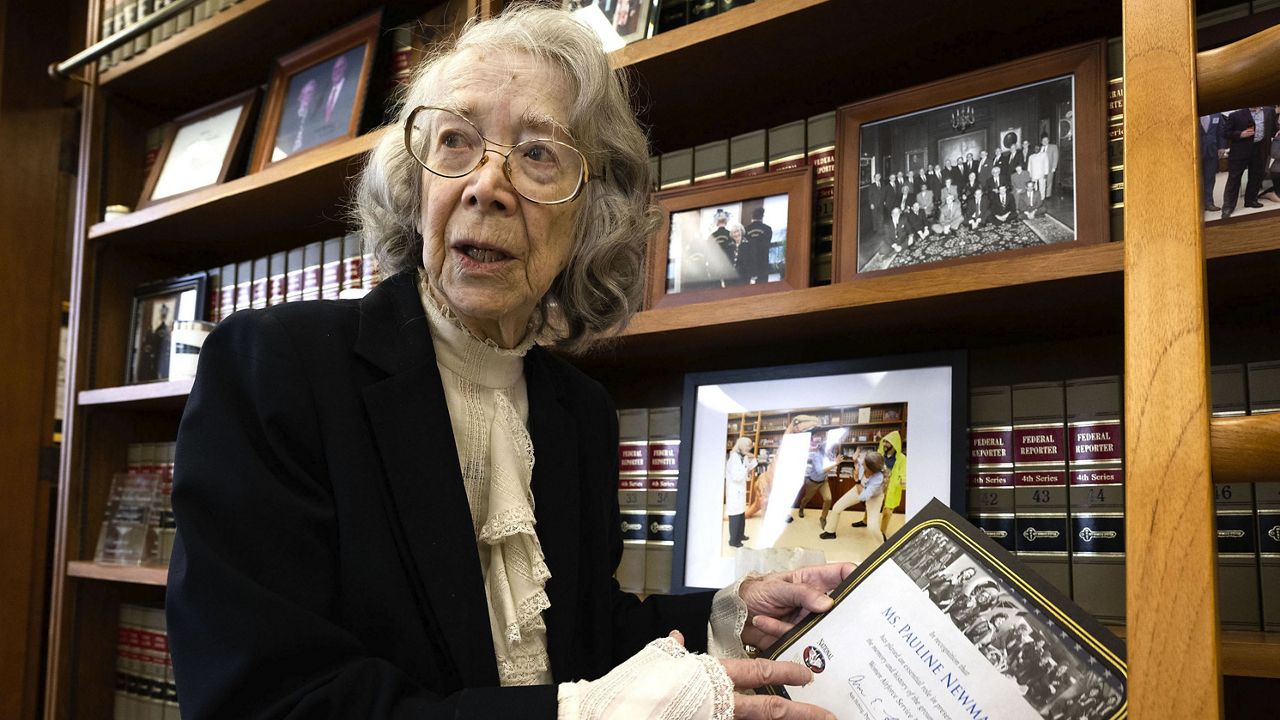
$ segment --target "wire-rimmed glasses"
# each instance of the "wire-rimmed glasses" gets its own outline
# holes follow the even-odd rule
[[[524,198],[534,203],[551,205],[569,202],[577,198],[591,177],[585,157],[578,149],[566,143],[550,139],[533,139],[510,145],[485,138],[469,119],[453,111],[441,107],[419,106],[408,116],[405,127],[405,142],[407,150],[423,167],[434,174],[448,178],[462,177],[480,168],[488,159],[490,151],[502,157],[504,174],[515,190]],[[490,146],[508,149],[505,153]]]

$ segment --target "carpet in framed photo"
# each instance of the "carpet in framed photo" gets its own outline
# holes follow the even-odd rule
[[[745,572],[797,563],[863,560],[932,497],[963,510],[966,367],[962,352],[875,358],[769,368],[695,373],[686,376],[684,396],[680,484],[672,588],[720,588]]]
[[[660,192],[654,197],[666,216],[657,237],[650,245],[646,307],[652,308],[743,296],[807,287],[809,272],[809,231],[812,213],[812,170],[806,167]]]
[[[1102,62],[1104,45],[1088,43],[914,88],[840,109],[843,151],[837,183],[865,176],[860,158],[873,157],[879,172],[840,199],[836,217],[835,280],[844,282],[866,274],[969,259],[993,253],[1051,247],[1078,242],[1102,242],[1108,240]]]

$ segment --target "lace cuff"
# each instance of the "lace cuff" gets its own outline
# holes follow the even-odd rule
[[[708,623],[708,655],[717,658],[740,659],[749,657],[741,639],[748,616],[748,610],[740,595],[740,586],[745,580],[763,577],[755,573],[751,573],[744,576],[734,583],[718,591],[714,596]]]
[[[598,680],[563,683],[558,686],[558,720],[600,720],[617,717],[659,717],[665,720],[731,720],[733,713],[733,685],[722,665],[712,657],[689,653],[672,638],[663,638],[650,643],[638,653]]]

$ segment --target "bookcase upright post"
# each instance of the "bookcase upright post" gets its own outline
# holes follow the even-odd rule
[[[1126,462],[1128,466],[1126,524],[1128,546],[1127,617],[1130,716],[1134,718],[1206,718],[1222,716],[1217,600],[1214,567],[1214,521],[1210,474],[1206,292],[1200,181],[1199,176],[1195,12],[1193,0],[1124,0],[1124,30],[1126,166],[1124,268]]]

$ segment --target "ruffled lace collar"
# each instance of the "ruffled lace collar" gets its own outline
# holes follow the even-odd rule
[[[419,292],[431,329],[438,362],[468,380],[489,389],[501,389],[511,387],[523,373],[523,357],[534,344],[534,333],[527,332],[523,341],[513,348],[502,348],[492,340],[479,338],[464,325],[444,302],[440,301],[422,273],[419,278]]]

